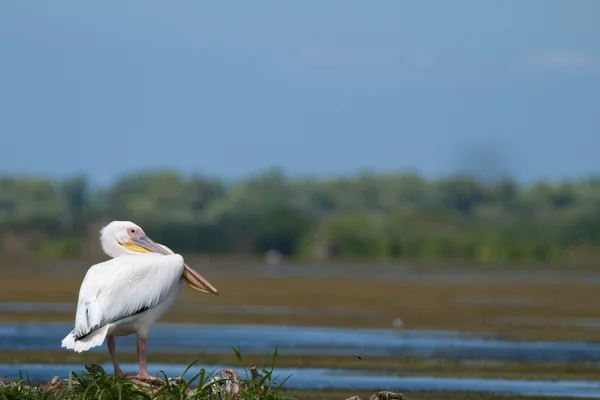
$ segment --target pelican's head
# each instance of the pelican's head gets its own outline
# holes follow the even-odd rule
[[[113,258],[150,252],[165,255],[174,253],[169,249],[156,243],[146,235],[142,228],[130,221],[114,221],[101,229],[100,239],[103,251],[109,256]],[[184,267],[183,277],[185,282],[194,289],[203,293],[219,295],[219,291],[198,273],[185,264]]]
[[[153,251],[148,248],[153,242],[145,234],[142,228],[130,221],[114,221],[101,229],[100,241],[104,252],[109,256],[114,258],[126,255],[134,255],[145,252]]]

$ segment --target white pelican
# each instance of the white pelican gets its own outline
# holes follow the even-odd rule
[[[80,353],[101,345],[106,337],[109,352],[113,362],[115,374],[128,378],[149,379],[146,363],[146,341],[152,326],[159,319],[172,307],[179,295],[184,281],[194,289],[203,293],[218,295],[218,290],[199,274],[186,265],[181,255],[175,254],[165,246],[156,243],[145,234],[141,227],[129,221],[113,221],[101,230],[100,239],[103,251],[113,259],[92,266],[86,273],[80,288],[74,328],[62,341],[62,346]],[[114,336],[122,336],[135,333],[137,337],[137,351],[139,363],[139,373],[124,373],[117,363]]]

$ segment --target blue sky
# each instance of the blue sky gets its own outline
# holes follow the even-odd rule
[[[346,175],[362,171],[412,171],[434,177],[464,170],[490,176],[507,173],[522,181],[590,176],[599,173],[600,121],[600,1],[444,1],[260,1],[209,2],[119,1],[88,2],[74,1],[30,2],[14,0],[0,4],[0,172],[33,174],[60,178],[82,173],[101,184],[137,170],[167,168],[231,179],[241,178],[276,165],[292,176],[317,176]]]

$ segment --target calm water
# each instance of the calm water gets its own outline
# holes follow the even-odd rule
[[[502,340],[486,335],[446,331],[371,329],[250,325],[186,324],[162,324],[155,325],[149,339],[149,351],[153,353],[188,353],[193,360],[195,353],[230,353],[233,346],[248,354],[272,354],[276,346],[282,354],[347,355],[402,357],[410,356],[453,359],[465,362],[501,363],[505,360],[560,362],[600,362],[600,343],[539,341],[527,342]],[[437,390],[488,392],[537,396],[561,396],[575,398],[600,398],[600,382],[570,381],[531,381],[515,380],[394,376],[402,371],[388,371],[385,375],[372,371],[276,368],[281,379],[291,375],[285,386],[290,389],[395,390],[402,391]],[[0,350],[61,350],[60,341],[73,328],[71,323],[0,323]],[[172,312],[230,313],[234,314],[245,313],[274,315],[323,314],[341,314],[336,310],[316,310],[302,307],[208,306],[182,304]],[[57,375],[65,379],[71,371],[81,371],[82,365],[0,364],[0,376],[17,379],[21,370],[34,381],[48,381]],[[75,313],[75,303],[0,303],[0,313],[46,312]],[[599,319],[524,319],[506,318],[495,321],[500,324],[539,325],[555,326],[574,323],[594,329],[600,328]],[[161,369],[171,376],[181,375],[188,365],[169,365],[151,364],[148,369],[156,375]],[[119,351],[135,352],[135,336],[116,338]],[[231,366],[205,365],[205,370],[215,372]],[[137,370],[136,364],[122,364],[126,370]],[[106,352],[106,345],[90,351]],[[364,318],[379,318],[378,313],[371,313]],[[528,299],[508,299],[521,304]],[[482,301],[465,297],[462,302]],[[103,364],[107,371],[112,371],[111,365]]]
[[[438,331],[425,331],[284,326],[242,325],[163,324],[155,325],[149,339],[149,350],[154,353],[161,352],[175,353],[212,352],[229,353],[232,347],[237,347],[244,353],[272,353],[277,346],[282,354],[377,355],[396,357],[413,356],[471,359],[558,361],[593,362],[600,361],[600,344],[581,342],[555,342],[551,341],[523,342],[502,340],[465,333]],[[62,323],[11,323],[0,325],[0,350],[61,350],[60,341],[72,328],[72,324]],[[135,351],[135,336],[118,338],[117,347],[122,350]],[[106,351],[102,346],[91,351]]]
[[[416,391],[420,390],[437,391],[465,391],[488,392],[537,396],[562,396],[576,398],[600,398],[600,383],[580,381],[533,381],[490,379],[454,378],[408,377],[387,376],[343,370],[278,368],[279,379],[290,377],[284,386],[289,389],[340,390],[381,390]],[[26,372],[32,382],[48,381],[57,375],[62,378],[68,377],[70,371],[82,371],[81,365],[51,365],[27,364],[19,366],[24,373]],[[187,366],[183,365],[172,365],[150,364],[149,373],[156,375],[162,370],[169,376],[181,375]],[[0,376],[6,376],[13,379],[19,379],[19,370],[13,365],[0,364]],[[201,368],[205,368],[209,372],[215,372],[232,366],[213,365],[211,366],[195,366],[187,375],[192,376]],[[138,369],[136,364],[121,364],[127,372]],[[108,364],[102,364],[109,372],[112,367]],[[238,368],[234,367],[240,374],[244,373]]]
[[[149,352],[187,353],[194,359],[194,352],[230,352],[232,347],[240,348],[243,353],[272,353],[277,346],[281,354],[310,354],[383,355],[393,357],[417,356],[454,358],[464,360],[522,360],[600,362],[600,344],[552,342],[512,342],[465,333],[437,331],[424,331],[306,327],[236,325],[157,324],[152,331],[149,341]],[[370,371],[276,368],[281,379],[291,375],[285,386],[291,389],[395,390],[403,391],[422,390],[473,391],[540,396],[563,396],[577,398],[600,398],[600,382],[564,381],[534,381],[393,376],[394,370],[385,375]],[[12,323],[0,325],[0,350],[61,350],[60,341],[73,327],[69,323]],[[48,381],[56,375],[66,379],[70,371],[82,371],[80,365],[0,364],[0,375],[16,379],[22,370],[33,381]],[[181,375],[187,366],[151,364],[148,369],[154,374],[163,369],[169,376]],[[118,338],[118,349],[122,351],[135,351],[135,336]],[[229,366],[202,366],[208,371],[216,372]],[[123,364],[124,370],[137,370],[136,364]],[[91,351],[106,351],[105,345]],[[107,371],[112,371],[112,366],[103,364]]]

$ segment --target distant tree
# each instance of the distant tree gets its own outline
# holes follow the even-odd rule
[[[320,248],[319,253],[345,258],[427,260],[466,260],[474,262],[566,262],[570,260],[592,263],[600,253],[594,249],[600,245],[600,178],[558,183],[540,182],[530,185],[519,185],[509,178],[485,183],[464,175],[435,180],[426,180],[416,174],[386,174],[362,173],[352,177],[325,179],[289,179],[280,169],[271,169],[230,185],[204,176],[186,177],[172,171],[152,171],[124,176],[108,187],[93,189],[84,177],[76,176],[56,183],[46,179],[31,177],[0,176],[0,236],[16,238],[29,235],[37,240],[23,240],[45,254],[73,254],[82,251],[81,232],[96,231],[103,220],[130,219],[145,227],[158,240],[172,245],[174,250],[184,252],[259,254],[274,249],[290,256],[308,255],[308,248]]]
[[[58,188],[65,201],[67,210],[69,223],[74,230],[77,224],[79,228],[84,228],[79,223],[83,221],[86,210],[89,202],[88,197],[89,186],[86,177],[78,176],[66,180],[59,184]]]
[[[460,176],[442,180],[438,185],[438,200],[443,207],[449,210],[452,210],[464,215],[469,215],[473,213],[477,206],[483,203],[486,198],[486,190],[480,183],[469,177],[464,177]]]

